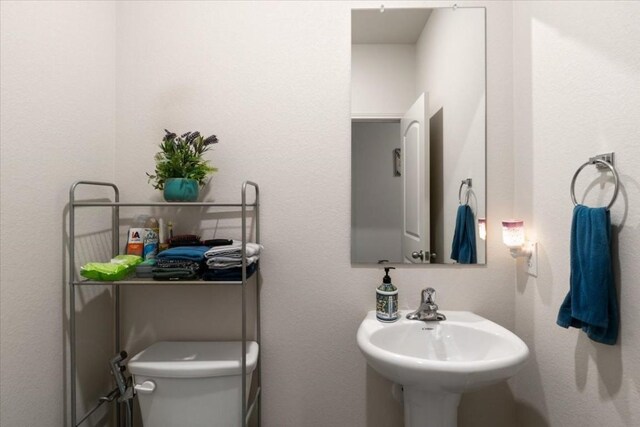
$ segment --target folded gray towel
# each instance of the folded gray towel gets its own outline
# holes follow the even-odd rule
[[[207,258],[211,258],[216,256],[220,256],[231,257],[238,259],[242,257],[242,242],[234,240],[233,244],[229,245],[214,247],[205,252],[204,256]],[[262,245],[250,242],[247,242],[246,247],[246,256],[249,257],[259,255],[262,249],[265,249]]]
[[[241,259],[232,258],[226,257],[215,257],[213,258],[207,259],[206,263],[208,268],[223,269],[237,267],[241,267],[242,263]],[[247,265],[251,265],[259,260],[259,256],[255,256],[247,257]]]

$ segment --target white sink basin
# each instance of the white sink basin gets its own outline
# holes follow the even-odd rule
[[[357,339],[358,345],[371,367],[390,380],[404,387],[405,426],[456,426],[457,406],[461,393],[503,381],[514,375],[527,360],[529,351],[525,343],[516,335],[499,325],[473,313],[460,311],[443,311],[448,320],[427,322],[406,319],[407,311],[403,311],[399,320],[393,323],[383,323],[376,320],[375,311],[370,311],[358,328]],[[434,418],[435,411],[441,415]]]

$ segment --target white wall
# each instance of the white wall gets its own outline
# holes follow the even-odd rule
[[[402,222],[402,177],[394,175],[393,162],[393,150],[400,147],[400,122],[395,122],[352,122],[351,138],[352,195],[351,200],[352,217],[351,232],[351,261],[357,263],[374,263],[382,259],[387,259],[392,262],[402,262],[401,238]]]
[[[388,396],[388,383],[369,368],[355,346],[355,329],[372,303],[381,272],[373,268],[352,268],[349,261],[349,115],[349,3],[118,3],[52,3],[2,2],[1,233],[0,282],[1,382],[0,425],[62,425],[64,404],[64,232],[62,225],[69,184],[78,178],[110,180],[115,175],[127,200],[159,198],[145,181],[163,127],[216,132],[222,141],[211,158],[220,169],[210,195],[219,200],[235,200],[240,182],[248,177],[259,182],[263,189],[264,285],[263,292],[264,426],[400,426],[401,407]],[[488,147],[488,265],[480,268],[416,267],[394,271],[402,307],[413,307],[423,286],[436,286],[442,308],[472,310],[515,330],[532,348],[532,360],[516,379],[517,423],[511,389],[505,384],[463,397],[459,415],[461,426],[511,426],[636,425],[640,423],[638,341],[640,291],[636,283],[639,215],[632,202],[640,196],[640,185],[633,172],[640,159],[637,144],[639,107],[638,90],[638,4],[618,2],[566,3],[482,2],[487,5]],[[590,155],[615,150],[623,187],[612,213],[622,325],[620,343],[612,348],[592,343],[581,332],[555,327],[556,311],[567,289],[570,204],[567,186],[576,167]],[[216,323],[238,299],[231,290],[162,288],[128,291],[126,315],[131,352],[157,339],[221,336],[237,332]],[[539,278],[518,275],[514,308],[513,262],[500,241],[499,220],[515,214],[526,218],[531,236],[540,242]],[[83,291],[84,301],[102,308],[108,298],[95,291]],[[590,202],[606,200],[611,189],[595,187],[586,198]],[[83,229],[105,227],[101,218],[84,218]],[[27,255],[38,245],[37,270]],[[82,347],[102,346],[102,335]],[[357,3],[354,7],[379,7],[372,3]],[[583,186],[595,175],[585,172]],[[211,304],[223,312],[210,315]]]
[[[637,206],[640,195],[640,181],[638,177],[640,121],[640,2],[557,2],[514,2],[515,133],[514,150],[516,169],[514,214],[525,217],[530,235],[539,241],[539,273],[537,279],[518,275],[516,299],[516,331],[532,349],[532,360],[517,378],[518,417],[520,426],[640,426],[640,297],[638,256],[640,216]],[[592,342],[580,330],[559,328],[555,323],[559,306],[568,290],[569,270],[569,240],[572,206],[569,194],[570,181],[576,169],[592,155],[616,151],[616,162],[621,182],[620,193],[612,209],[614,269],[620,303],[621,327],[618,345],[608,346]],[[613,187],[609,184],[595,186],[588,191],[585,203],[594,206],[607,204]],[[580,200],[588,185],[599,181],[593,166],[580,173],[576,194]]]
[[[264,258],[263,316],[264,426],[401,426],[402,407],[390,398],[388,382],[368,368],[355,343],[355,330],[367,311],[374,308],[374,294],[383,272],[375,268],[353,268],[350,263],[350,7],[379,7],[379,3],[303,2],[254,3],[118,2],[115,17],[111,3],[52,3],[2,4],[2,425],[62,424],[63,308],[61,221],[69,183],[78,178],[117,179],[124,200],[159,199],[145,179],[164,129],[194,129],[217,134],[221,140],[211,157],[220,169],[208,195],[219,201],[237,200],[240,183],[250,177],[262,187]],[[512,148],[512,6],[505,2],[487,2],[488,10],[488,113],[489,258],[486,267],[407,267],[394,272],[394,283],[399,286],[401,308],[416,307],[421,288],[434,285],[442,308],[472,310],[510,328],[513,324],[513,262],[500,241],[499,219],[511,215],[513,162],[505,153]],[[230,337],[238,331],[231,309],[239,303],[236,289],[165,288],[132,288],[124,293],[127,348],[131,353],[158,339]],[[514,426],[515,409],[509,387],[505,383],[462,398],[459,423],[463,426]],[[39,251],[54,254],[41,260],[46,276],[25,267],[26,234],[38,235]],[[49,137],[33,146],[11,146],[6,142],[19,131],[31,138]],[[37,174],[40,187],[28,185],[19,196],[5,193],[22,179]],[[227,228],[231,221],[219,221],[219,235],[238,232]],[[179,227],[190,228],[186,214],[176,215]],[[115,124],[115,170],[113,78],[116,74]],[[49,64],[55,64],[53,75],[38,72]],[[414,7],[414,2],[398,2],[393,6]],[[116,38],[115,72],[112,42]]]
[[[472,195],[468,201],[477,217],[485,217],[486,210],[485,157],[485,40],[477,34],[483,34],[485,25],[482,9],[437,9],[432,12],[416,45],[416,93],[429,92],[429,118],[443,108],[443,159],[446,166],[443,170],[444,183],[444,222],[445,262],[454,262],[450,257],[455,225],[459,186],[463,179],[472,178]],[[482,264],[485,260],[485,243],[476,235],[478,262]]]
[[[193,129],[217,134],[221,141],[211,157],[221,171],[216,175],[209,195],[217,200],[237,200],[240,183],[247,178],[257,181],[262,187],[262,231],[266,249],[263,259],[263,312],[264,426],[371,426],[401,425],[402,407],[389,396],[389,383],[368,368],[355,343],[355,331],[367,311],[374,308],[375,289],[384,274],[377,268],[352,268],[350,261],[350,3],[334,2],[230,3],[213,2],[169,3],[120,2],[118,6],[117,54],[118,58],[116,177],[127,200],[159,197],[146,182],[144,171],[153,169],[153,155],[165,127],[177,131]],[[512,203],[512,160],[499,154],[511,151],[512,82],[511,77],[511,6],[506,2],[489,3],[489,92],[494,94],[488,105],[489,131],[489,176],[489,245],[491,256],[486,267],[467,268],[419,267],[394,270],[394,283],[399,287],[401,307],[415,307],[421,290],[427,285],[436,287],[442,308],[473,310],[509,327],[513,324],[513,261],[500,242],[499,219],[510,215]],[[130,351],[136,351],[157,339],[229,336],[238,330],[223,330],[234,304],[238,302],[236,290],[195,288],[128,289],[125,309]],[[513,425],[514,409],[509,388],[505,384],[463,398],[460,417],[462,426]],[[379,7],[378,3],[357,2],[356,7]]]
[[[79,179],[112,180],[114,167],[115,105],[115,8],[113,2],[1,2],[1,183],[0,328],[2,339],[0,350],[1,381],[0,424],[4,426],[64,426],[65,380],[65,342],[67,338],[65,283],[68,191],[71,183]],[[106,361],[110,354],[111,329],[103,326],[109,318],[104,316],[110,304],[109,294],[102,289],[85,289],[79,292],[78,339],[84,352],[78,355],[80,412],[86,404],[93,404],[108,379]],[[105,217],[96,214],[78,216],[79,247],[87,249],[80,261],[105,253]],[[108,417],[100,411],[89,425],[100,425]],[[84,195],[102,196],[106,193],[84,193]]]
[[[352,44],[351,49],[351,111],[354,116],[363,115],[395,115],[400,118],[415,101],[415,92],[416,52],[414,44]]]

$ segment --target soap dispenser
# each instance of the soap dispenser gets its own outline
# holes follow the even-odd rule
[[[376,289],[376,316],[379,321],[386,322],[395,322],[398,318],[398,289],[391,283],[391,279],[389,275],[389,269],[396,269],[393,267],[384,267],[385,273],[382,284]]]

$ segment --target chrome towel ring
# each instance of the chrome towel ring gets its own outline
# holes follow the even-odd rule
[[[607,206],[607,209],[610,209],[614,203],[617,197],[619,188],[619,179],[618,174],[613,164],[614,152],[592,157],[586,162],[580,166],[574,174],[571,182],[570,193],[574,206],[578,204],[575,195],[575,183],[580,172],[588,165],[595,165],[599,169],[608,169],[612,172],[614,180],[614,191],[613,196],[610,202]]]
[[[462,197],[461,199],[462,189],[465,184],[467,187],[466,193],[465,204],[468,204],[469,198],[469,192],[472,187],[472,181],[471,177],[466,179],[462,180],[459,188],[458,200],[459,198],[459,204],[462,205]]]

